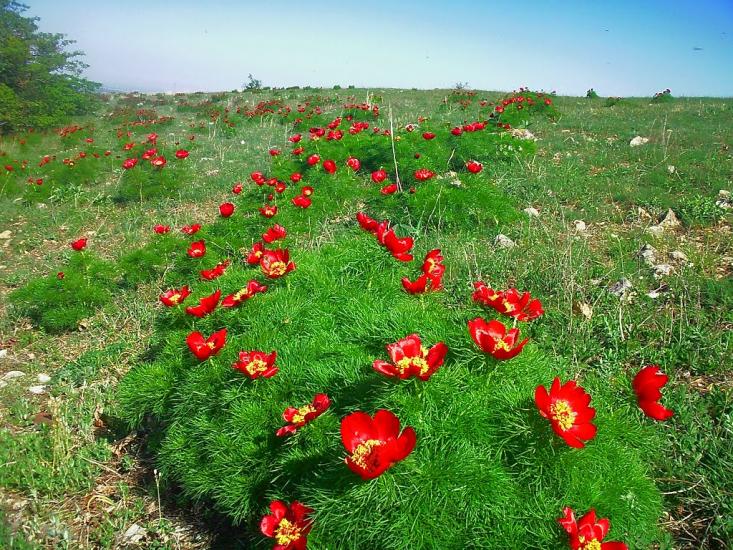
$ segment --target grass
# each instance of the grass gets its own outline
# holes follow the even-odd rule
[[[403,547],[409,541],[431,541],[444,548],[467,544],[465,530],[438,528],[491,517],[475,535],[478,547],[558,545],[564,541],[552,521],[564,503],[583,508],[594,505],[613,522],[612,536],[638,547],[724,548],[733,534],[729,521],[732,487],[730,353],[731,302],[729,214],[714,205],[719,189],[730,189],[732,101],[700,98],[650,105],[648,100],[628,98],[612,107],[578,98],[554,98],[559,120],[533,119],[530,129],[539,137],[534,154],[517,161],[488,163],[479,186],[447,188],[436,181],[404,200],[376,198],[355,180],[317,181],[313,208],[284,222],[298,268],[289,278],[228,316],[196,322],[202,333],[226,324],[236,336],[225,349],[278,349],[284,370],[270,382],[247,384],[231,371],[227,354],[201,369],[179,350],[190,323],[153,307],[159,290],[181,282],[191,271],[190,263],[158,261],[175,248],[149,231],[153,223],[211,222],[234,181],[246,181],[250,171],[266,168],[269,147],[282,146],[290,130],[272,118],[237,120],[236,129],[210,124],[204,108],[175,109],[172,98],[149,98],[150,107],[178,118],[158,132],[172,142],[196,134],[186,168],[191,180],[164,196],[116,202],[121,173],[116,159],[70,187],[65,181],[45,197],[8,192],[2,202],[11,234],[0,269],[2,294],[65,269],[66,243],[89,231],[95,255],[121,269],[110,280],[111,300],[84,314],[84,330],[52,335],[33,327],[30,312],[5,306],[0,339],[9,353],[0,370],[19,368],[28,374],[2,388],[2,448],[13,454],[0,467],[7,523],[31,545],[111,547],[133,522],[146,525],[148,546],[170,544],[178,527],[189,524],[171,506],[183,492],[244,522],[237,532],[243,547],[265,543],[254,526],[268,497],[290,497],[289,477],[300,480],[296,495],[318,510],[312,538],[313,547],[340,547],[339,522],[354,526],[354,547]],[[527,328],[534,342],[518,359],[495,366],[471,347],[464,321],[479,312],[466,301],[472,279],[530,290],[544,302],[547,315]],[[370,485],[353,482],[339,458],[338,418],[356,407],[388,406],[423,435],[414,454]],[[536,383],[548,383],[554,373],[580,377],[597,404],[602,438],[581,457],[553,444],[527,398]],[[402,275],[414,276],[414,268],[398,265],[351,221],[357,208],[400,221],[398,233],[418,235],[417,256],[439,245],[446,255],[448,289],[443,294],[416,298],[394,293]],[[418,329],[428,342],[447,339],[450,363],[426,386],[387,383],[363,370],[393,340]],[[324,387],[332,388],[338,405],[262,465],[253,442],[271,437],[284,405],[307,400]],[[673,378],[664,399],[677,413],[666,425],[653,424],[634,409],[628,383],[636,368],[655,361]],[[377,91],[392,108],[397,126],[434,112],[431,122],[473,120],[480,107],[440,106],[444,92]],[[144,473],[151,457],[117,445],[124,434],[113,417],[124,412],[131,423],[150,413],[162,424],[146,436],[162,473],[164,510],[159,510],[154,476]],[[239,225],[208,224],[200,235],[223,246],[245,247],[268,225],[264,219],[238,218]],[[49,152],[64,158],[79,145],[50,135],[24,150],[10,138],[0,144],[12,157],[36,159]],[[653,244],[663,262],[674,249],[683,251],[690,261],[659,281],[635,253],[646,242]],[[671,207],[684,223],[677,232],[655,237],[645,230]],[[33,396],[26,391],[37,372],[54,374],[49,395]],[[98,121],[94,144],[119,152],[111,125]],[[623,275],[634,284],[630,300],[619,300],[605,289]],[[111,513],[94,504],[87,519],[82,512],[101,482]],[[490,243],[500,231],[517,242],[513,249],[496,253]],[[136,365],[121,388],[124,408],[118,410],[113,390],[130,365]],[[396,510],[407,496],[414,514],[376,515],[375,510]],[[225,274],[226,287],[244,282],[250,274],[237,270]],[[266,407],[254,406],[244,397],[269,391]],[[242,214],[259,202],[245,194],[238,201]],[[651,139],[645,146],[630,148],[627,142],[637,134]],[[39,411],[51,414],[51,424],[32,422]],[[590,319],[578,313],[580,303],[593,306]],[[429,481],[434,488],[428,501],[419,489]],[[541,211],[537,219],[521,212],[529,205]],[[574,230],[575,218],[588,223],[586,232]],[[293,91],[286,103],[294,104],[306,93]],[[306,475],[313,463],[324,472],[318,477]],[[440,471],[434,465],[447,456],[453,459]],[[251,430],[252,419],[261,419],[263,429]],[[198,284],[193,300],[209,291]],[[151,129],[135,129],[136,142]],[[183,545],[204,544],[191,535]],[[266,95],[244,97],[254,105]],[[322,92],[344,98],[350,91]],[[257,495],[256,506],[241,495]],[[133,269],[157,262],[157,269]],[[656,299],[646,293],[663,287]]]

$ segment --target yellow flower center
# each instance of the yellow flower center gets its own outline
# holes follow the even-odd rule
[[[247,372],[251,375],[253,375],[264,372],[267,368],[266,362],[260,359],[254,359],[247,364],[245,368]]]
[[[213,350],[215,348],[215,344],[212,340],[212,342],[206,342],[206,346],[210,349]]]
[[[300,423],[304,422],[306,415],[310,413],[315,413],[316,409],[310,404],[299,408],[292,418],[292,423]]]
[[[181,296],[180,294],[173,294],[169,299],[169,300],[172,304],[176,305],[179,303]]]
[[[513,311],[514,309],[514,305],[508,301],[506,300],[503,301],[503,305],[505,308],[505,313],[509,313]]]
[[[493,352],[494,351],[495,352],[499,350],[510,351],[511,349],[509,345],[503,340],[500,340],[495,343]]]
[[[296,524],[291,522],[285,518],[283,518],[278,525],[275,532],[275,538],[278,545],[286,546],[300,539],[301,537],[301,529]]]
[[[425,359],[427,357],[428,351],[426,348],[421,346],[421,356],[409,357],[405,357],[396,362],[396,367],[402,374],[413,366],[419,369],[420,374],[425,374],[430,367]]]
[[[273,275],[280,276],[284,275],[286,271],[287,267],[285,263],[281,261],[276,261],[271,263],[269,269],[269,273]]]
[[[550,416],[559,426],[561,430],[566,431],[574,425],[577,414],[572,408],[568,402],[564,400],[554,402],[550,407]]]
[[[581,545],[578,550],[601,550],[602,548],[601,542],[594,538],[585,543],[585,537],[579,535],[578,540]]]
[[[362,469],[369,469],[366,460],[372,452],[373,448],[383,445],[383,442],[378,440],[370,439],[360,444],[353,452],[351,456],[351,460]]]

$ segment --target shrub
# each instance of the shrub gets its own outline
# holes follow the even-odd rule
[[[652,99],[652,103],[665,103],[670,102],[674,100],[673,96],[671,94],[671,89],[665,89],[665,90],[658,92],[654,95]]]
[[[586,98],[593,99],[597,99],[599,96],[596,91],[592,88],[590,88],[586,93]]]

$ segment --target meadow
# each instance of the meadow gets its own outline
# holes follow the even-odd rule
[[[457,90],[280,89],[210,94],[105,95],[97,113],[52,132],[25,132],[0,138],[0,403],[0,539],[7,548],[270,548],[296,548],[307,537],[308,548],[565,548],[575,535],[565,528],[566,506],[579,518],[592,509],[611,522],[606,541],[623,541],[631,548],[729,548],[733,533],[733,379],[731,374],[732,282],[733,100],[706,98],[577,98],[524,90],[509,93]],[[579,437],[568,435],[558,411],[544,406],[539,385],[550,391],[555,378],[582,386],[596,412],[589,416],[584,396],[567,397]],[[646,404],[631,381],[650,364],[670,378]],[[284,532],[280,501],[304,503]],[[485,324],[519,332],[500,342]]]

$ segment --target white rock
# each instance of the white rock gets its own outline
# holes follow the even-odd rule
[[[668,173],[670,174],[674,174],[676,171],[676,167],[673,165],[668,165],[667,168]]]
[[[135,523],[126,530],[122,536],[122,544],[137,544],[146,536],[147,532],[144,528]]]
[[[3,388],[7,386],[7,382],[3,380],[0,380],[0,388]]]
[[[647,243],[642,246],[642,247],[637,254],[643,261],[649,265],[653,265],[656,260],[657,251],[654,247]]]
[[[640,219],[645,220],[651,220],[652,218],[648,211],[641,207],[637,207],[637,214]]]
[[[529,217],[539,217],[539,211],[536,209],[532,207],[528,207],[523,210]]]
[[[511,248],[515,246],[515,242],[503,234],[498,234],[494,241],[494,245],[501,248]]]
[[[48,384],[46,383],[50,382],[51,378],[50,376],[44,373],[39,373],[37,377],[40,384]]]
[[[28,388],[28,391],[33,394],[39,395],[45,393],[46,389],[46,385],[35,385]]]
[[[12,237],[12,233],[10,230],[6,230],[0,233],[0,239],[7,240],[5,239],[9,239]]]
[[[621,279],[609,287],[608,290],[612,293],[617,296],[622,297],[626,294],[631,290],[632,286],[631,282],[625,278],[621,278]]]
[[[4,374],[2,378],[4,380],[10,380],[22,377],[26,375],[24,372],[16,370],[12,370]]]
[[[719,208],[727,210],[733,208],[733,200],[731,200],[731,195],[730,191],[724,190],[719,190],[718,197],[716,204]]]
[[[7,349],[0,349],[0,359],[4,359],[6,357],[8,352]],[[0,266],[0,267],[4,267],[2,266]]]
[[[677,250],[673,250],[675,251],[670,252],[669,257],[674,261],[683,264],[688,262],[688,258],[684,252]]]
[[[638,136],[636,136],[631,140],[629,144],[631,147],[635,147],[643,145],[649,142],[649,138]]]
[[[657,278],[670,275],[674,271],[674,267],[669,264],[661,264],[654,266],[654,276]]]
[[[511,135],[516,138],[528,140],[532,140],[536,141],[537,139],[529,130],[522,128],[514,128],[510,130]]]
[[[576,231],[582,232],[586,231],[587,227],[586,223],[582,220],[574,220],[574,222],[573,223]]]
[[[661,226],[665,228],[665,229],[669,228],[673,228],[680,227],[681,223],[672,209],[668,209],[668,210],[664,217],[659,224]]]

